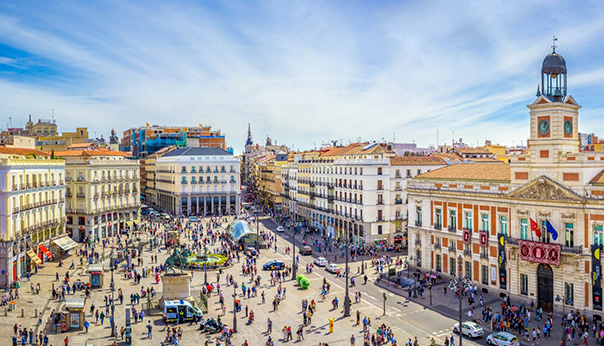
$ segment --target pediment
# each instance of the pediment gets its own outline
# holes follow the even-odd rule
[[[567,95],[565,98],[564,103],[575,105],[578,105],[574,98],[570,95]]]
[[[543,104],[548,103],[552,103],[552,101],[544,95],[540,95],[531,105]]]
[[[584,201],[584,198],[576,194],[576,193],[560,184],[545,176],[541,176],[510,192],[508,196],[512,198],[531,199],[554,201],[575,201],[579,202]]]

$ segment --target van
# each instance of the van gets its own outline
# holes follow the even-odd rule
[[[199,321],[202,319],[203,315],[202,311],[188,302],[183,300],[179,300],[177,301],[164,301],[164,309],[163,316],[164,322],[176,322],[181,315],[182,317],[181,321]],[[180,314],[182,311],[182,315]]]

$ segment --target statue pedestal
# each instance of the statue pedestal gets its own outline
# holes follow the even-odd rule
[[[185,300],[192,301],[193,299],[190,293],[190,285],[192,279],[190,273],[167,273],[162,276],[162,301],[169,300]]]

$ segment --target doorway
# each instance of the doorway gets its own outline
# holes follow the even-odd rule
[[[542,307],[544,311],[551,312],[553,311],[553,271],[550,265],[544,264],[540,264],[537,269],[538,283],[538,307]]]

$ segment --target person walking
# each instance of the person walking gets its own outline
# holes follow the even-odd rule
[[[146,336],[150,339],[152,339],[152,328],[151,321],[149,320],[147,325],[146,327],[148,332],[148,336]]]

